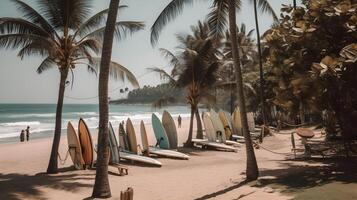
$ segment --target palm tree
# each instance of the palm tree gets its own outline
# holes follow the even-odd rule
[[[99,122],[98,145],[98,155],[96,167],[96,175],[95,182],[93,190],[92,197],[97,198],[107,198],[111,197],[111,193],[110,188],[108,177],[109,150],[109,130],[108,126],[109,120],[108,111],[109,113],[108,91],[109,69],[111,58],[113,41],[114,37],[115,26],[118,10],[119,0],[111,0],[106,25],[104,36],[101,65],[100,63],[99,86],[98,85],[99,94]]]
[[[237,5],[235,0],[228,0],[229,29],[231,36],[231,43],[232,49],[233,63],[235,67],[236,72],[237,90],[237,94],[238,104],[240,109],[240,113],[242,125],[243,134],[244,136],[247,156],[246,177],[247,180],[256,180],[259,174],[258,169],[257,163],[250,135],[245,107],[245,102],[243,90],[243,84],[241,68],[240,63],[240,58],[238,48],[236,28],[236,9]]]
[[[217,55],[217,50],[213,44],[214,43],[212,39],[194,39],[194,36],[188,35],[186,37],[178,36],[178,38],[182,43],[181,48],[183,49],[177,56],[167,50],[162,49],[166,57],[170,58],[170,63],[174,66],[171,75],[167,73],[163,70],[158,68],[151,68],[151,70],[159,73],[170,80],[171,84],[176,88],[186,88],[187,92],[186,97],[188,103],[191,107],[191,117],[190,122],[189,135],[185,145],[187,147],[192,147],[193,123],[194,116],[196,115],[197,125],[202,127],[202,125],[198,110],[198,104],[204,100],[211,102],[214,101],[214,97],[209,93],[216,81],[216,73],[220,64]],[[160,101],[166,100],[169,98],[165,97],[164,99],[160,99]],[[198,138],[203,138],[203,136],[198,134]]]
[[[296,6],[297,6],[296,0],[293,0],[293,4],[294,10],[296,10]]]
[[[57,65],[60,75],[59,93],[57,102],[55,127],[54,136],[50,159],[47,171],[49,173],[58,173],[58,162],[57,158],[59,145],[61,136],[61,127],[62,111],[65,88],[65,84],[70,71],[73,77],[73,71],[76,66],[83,65],[87,66],[89,71],[96,72],[101,60],[91,55],[100,53],[105,28],[103,25],[109,9],[103,10],[90,17],[91,1],[83,0],[72,1],[66,0],[36,1],[39,9],[37,10],[21,0],[11,0],[23,14],[23,18],[10,18],[8,17],[0,18],[0,47],[8,49],[20,49],[18,56],[22,59],[27,56],[41,56],[45,58],[37,69],[38,74]],[[119,21],[115,23],[116,31],[116,35],[119,39],[127,34],[134,32],[144,28],[142,22],[124,21]],[[133,75],[125,68],[118,64],[112,63],[110,74],[118,78],[126,76],[129,80],[133,80]],[[121,9],[126,7],[124,6],[118,8]]]
[[[241,28],[237,28],[237,40],[239,48],[239,52],[241,56],[242,71],[243,79],[243,85],[244,93],[248,101],[253,103],[254,99],[255,101],[256,92],[253,86],[259,76],[257,65],[257,61],[258,55],[256,46],[255,41],[252,37],[254,29],[247,31],[244,23],[242,23],[240,27]],[[222,69],[220,69],[219,78],[220,80],[217,84],[218,88],[226,90],[230,92],[230,101],[231,113],[234,106],[232,90],[236,89],[236,83],[234,73],[232,53],[231,37],[229,31],[226,31],[224,41],[223,39],[222,58],[223,62]],[[249,99],[250,93],[253,98]],[[227,99],[227,96],[223,96],[223,98]]]
[[[243,92],[242,77],[240,65],[238,47],[236,43],[236,8],[241,8],[241,0],[213,0],[213,8],[212,12],[208,16],[210,25],[213,27],[212,31],[213,35],[222,35],[224,31],[227,26],[227,16],[229,23],[229,29],[233,38],[232,45],[234,65],[236,69],[236,76],[238,95],[238,103],[241,109],[240,109],[242,118],[243,132],[245,137],[247,153],[247,180],[255,180],[258,176],[258,169],[255,156],[254,151],[248,130],[248,125],[246,117],[244,97]],[[193,0],[172,0],[164,9],[156,20],[151,28],[151,43],[154,44],[157,42],[160,33],[164,26],[182,12],[185,5],[189,5],[193,3]],[[263,1],[268,1],[266,0],[260,0]]]
[[[263,69],[262,58],[261,43],[260,38],[259,23],[258,18],[258,14],[257,10],[258,8],[257,4],[257,0],[253,0],[254,8],[255,24],[256,28],[257,40],[258,49],[259,61],[260,83],[260,94],[261,108],[261,112],[264,126],[266,124],[265,105],[264,85]],[[278,21],[278,19],[275,13],[267,1],[264,1],[258,0],[263,12],[265,8],[271,15],[272,15],[275,21]]]

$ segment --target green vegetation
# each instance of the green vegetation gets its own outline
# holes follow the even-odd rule
[[[357,15],[355,1],[348,0],[338,1],[327,0],[325,1],[305,1],[306,8],[299,7],[295,10],[291,7],[282,7],[282,18],[280,23],[265,33],[266,60],[265,65],[270,88],[270,99],[271,105],[276,105],[283,112],[293,115],[299,114],[303,118],[305,110],[321,115],[326,112],[329,116],[324,118],[332,120],[336,123],[329,123],[330,134],[336,134],[335,124],[339,125],[345,139],[357,139],[356,129],[357,113],[357,71],[356,67],[357,55],[357,37],[356,33]]]
[[[172,99],[168,98],[169,103],[168,101],[167,103],[171,105],[176,104],[186,104],[183,91],[174,89],[168,84],[161,84],[154,87],[150,86],[146,86],[146,85],[141,88],[135,89],[129,92],[127,98],[110,101],[111,104],[152,104],[159,100],[159,99],[169,97],[175,97],[175,99]]]

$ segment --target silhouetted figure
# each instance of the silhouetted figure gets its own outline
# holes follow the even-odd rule
[[[25,132],[23,129],[20,134],[20,142],[24,142],[25,138]]]
[[[178,128],[181,128],[182,119],[180,115],[178,117]]]
[[[30,128],[31,127],[27,126],[26,131],[26,140],[29,141],[29,140],[30,130],[29,132]]]

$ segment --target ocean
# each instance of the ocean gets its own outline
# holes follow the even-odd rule
[[[19,136],[22,129],[26,129],[27,126],[30,126],[30,139],[49,137],[53,138],[56,106],[55,104],[0,104],[0,143],[6,143],[19,141]],[[134,125],[139,124],[141,120],[144,120],[145,124],[151,124],[151,114],[156,113],[161,118],[163,110],[169,111],[175,119],[179,114],[184,118],[189,117],[190,109],[186,106],[172,106],[159,109],[152,108],[150,105],[110,105],[109,118],[112,123],[116,126],[122,121],[130,117]],[[98,126],[98,105],[92,104],[65,104],[63,108],[62,117],[62,134],[65,134],[68,121],[71,121],[76,128],[79,118],[83,118],[90,129],[96,129]]]

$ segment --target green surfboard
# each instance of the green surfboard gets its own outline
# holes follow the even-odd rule
[[[170,149],[169,141],[165,130],[163,127],[161,122],[159,118],[153,113],[152,116],[152,125],[157,142],[158,146],[163,149]]]

